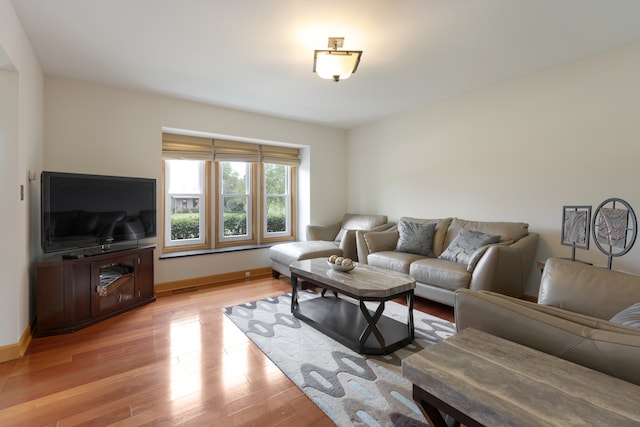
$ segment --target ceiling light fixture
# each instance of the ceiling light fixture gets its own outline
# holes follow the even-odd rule
[[[349,78],[357,69],[362,55],[362,51],[356,51],[338,50],[338,48],[342,48],[344,43],[344,37],[329,37],[328,46],[332,50],[314,50],[314,65],[313,70],[320,77],[324,79],[332,79],[336,82]]]

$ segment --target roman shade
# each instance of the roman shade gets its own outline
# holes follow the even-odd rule
[[[246,142],[215,139],[167,133],[163,133],[162,150],[163,159],[201,160],[246,162],[255,163],[260,162],[296,166],[300,165],[300,150],[296,148],[264,144],[257,144]]]
[[[261,145],[261,161],[264,163],[281,164],[291,166],[299,166],[300,162],[300,154],[299,149],[295,148],[286,147],[270,145]]]
[[[231,161],[256,163],[260,162],[260,145],[257,144],[247,143],[237,141],[217,140],[217,139],[213,141],[213,161]]]
[[[183,135],[163,133],[162,148],[162,157],[166,160],[211,160],[213,155],[213,145],[211,139]]]

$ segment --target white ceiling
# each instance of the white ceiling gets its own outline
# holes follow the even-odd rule
[[[248,0],[11,0],[46,74],[180,97],[217,105],[346,128],[437,102],[640,41],[640,0]],[[313,50],[326,48],[328,36],[345,36],[345,49],[364,50],[358,71],[349,79],[337,83],[319,78],[312,72]]]

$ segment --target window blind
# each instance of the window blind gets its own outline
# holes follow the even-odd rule
[[[300,162],[300,154],[299,149],[295,148],[267,145],[261,145],[261,161],[264,163],[268,163],[281,164],[291,166],[299,166]]]
[[[238,141],[223,140],[176,134],[163,133],[162,154],[164,159],[202,160],[247,162],[258,163],[258,162],[280,164],[291,166],[300,166],[300,150],[295,148],[264,144],[256,144]]]
[[[217,140],[214,140],[214,152],[213,161],[233,161],[258,163],[260,160],[260,145],[236,141]]]
[[[210,139],[191,136],[163,133],[162,148],[162,155],[163,159],[182,160],[211,160],[213,155],[213,141]]]

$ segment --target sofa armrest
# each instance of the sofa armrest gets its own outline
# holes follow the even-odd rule
[[[355,237],[356,244],[356,248],[358,256],[358,263],[363,264],[368,264],[367,258],[370,252],[369,251],[364,238],[364,234],[368,231],[362,231],[358,230],[356,233],[356,239]]]
[[[343,252],[343,257],[352,259],[354,261],[358,261],[359,256],[357,250],[356,238],[357,230],[346,230],[339,245]]]
[[[478,260],[473,272],[469,288],[475,290],[488,290],[516,297],[522,297],[525,285],[527,281],[532,267],[539,236],[536,232],[529,234],[510,245],[491,245]]]
[[[308,225],[306,229],[306,234],[307,240],[313,240],[334,241],[336,238],[341,228],[341,222],[329,225]]]

